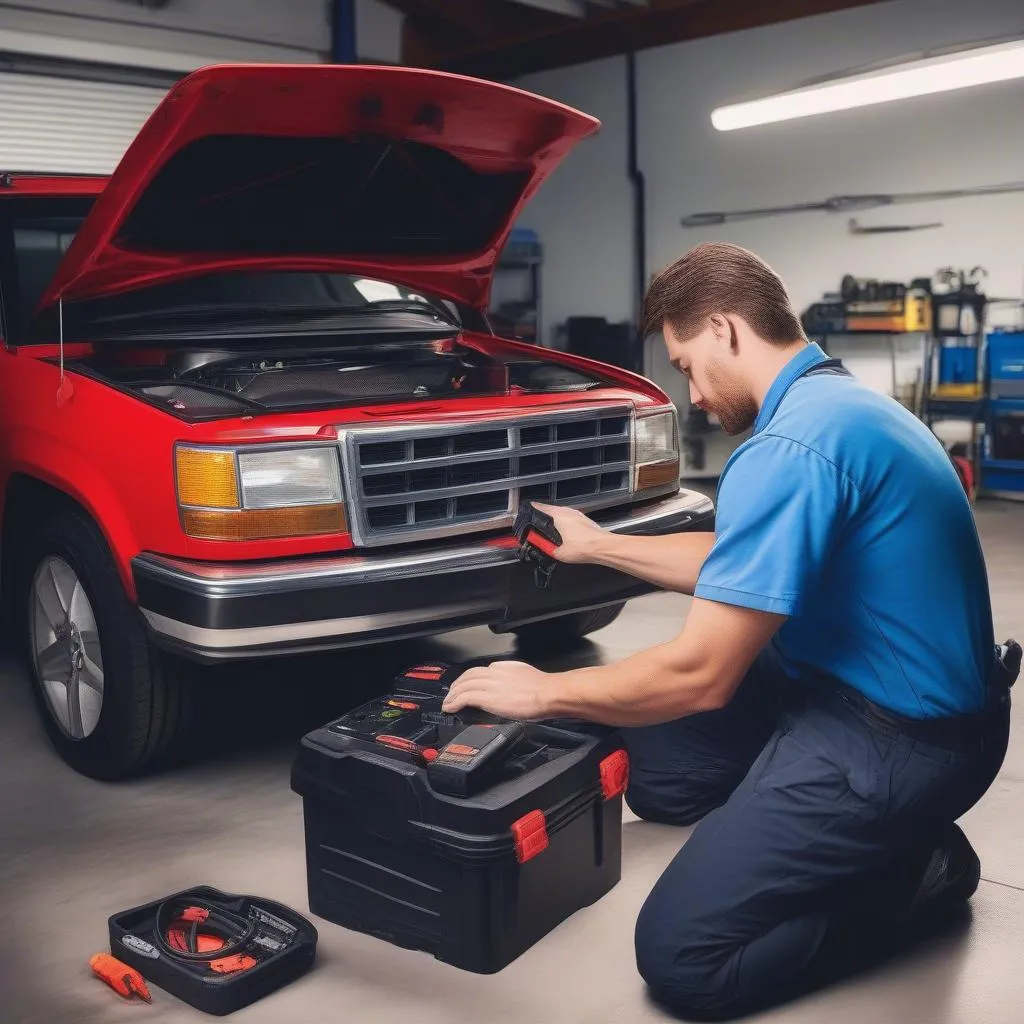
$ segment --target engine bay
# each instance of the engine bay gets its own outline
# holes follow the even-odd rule
[[[107,349],[70,364],[80,371],[108,382],[189,422],[263,412],[298,411],[359,404],[505,395],[515,391],[526,394],[585,391],[603,384],[601,379],[540,358],[501,359],[464,346],[428,344],[318,346],[277,344],[269,351],[248,346],[154,350]]]

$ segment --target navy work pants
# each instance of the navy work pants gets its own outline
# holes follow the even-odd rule
[[[635,925],[636,966],[656,1001],[689,1019],[723,1019],[754,1011],[813,985],[823,960],[884,938],[888,923],[909,907],[932,851],[954,822],[985,793],[1003,764],[1009,733],[1009,695],[1005,692],[995,711],[953,743],[926,742],[876,716],[827,683],[798,685],[786,680],[770,648],[760,656],[728,707],[661,725],[624,731],[632,767],[626,803],[643,819],[684,825],[700,821],[647,898]]]

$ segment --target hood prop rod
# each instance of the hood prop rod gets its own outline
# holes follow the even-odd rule
[[[60,379],[56,397],[57,407],[61,407],[69,402],[74,392],[73,386],[65,374],[64,345],[63,306],[63,300],[61,296],[58,300],[59,353]]]

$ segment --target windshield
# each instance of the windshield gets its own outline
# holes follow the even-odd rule
[[[64,306],[63,323],[65,340],[144,335],[148,325],[160,320],[162,337],[197,328],[246,324],[251,328],[309,330],[314,321],[318,329],[342,327],[346,317],[365,331],[367,317],[390,318],[389,330],[439,330],[449,333],[460,325],[476,327],[474,314],[445,299],[387,281],[351,274],[310,272],[243,271],[212,274]],[[56,308],[35,316],[40,301],[88,211],[91,201],[10,199],[0,205],[6,252],[2,278],[6,337],[16,343],[53,342],[59,337],[60,325]]]

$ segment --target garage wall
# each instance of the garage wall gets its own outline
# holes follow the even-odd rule
[[[129,0],[20,0],[10,3],[0,2],[0,30],[71,40],[190,54],[217,60],[318,60],[330,50],[329,4],[324,0],[176,0],[162,8],[144,7]]]
[[[4,169],[96,173],[109,173],[175,78],[203,64],[230,61],[315,63],[330,59],[332,43],[331,0],[173,0],[163,8],[144,7],[129,0],[0,0],[0,166]],[[401,16],[380,0],[356,0],[356,45],[361,60],[395,64],[400,56]],[[125,78],[102,65],[128,67],[133,81],[112,80]]]
[[[401,38],[403,15],[380,0],[356,0],[356,34],[357,48],[361,59],[389,64],[398,64],[401,60]]]
[[[109,49],[134,48],[199,57],[198,64],[214,60],[321,61],[331,52],[331,12],[334,0],[172,0],[163,8],[146,7],[129,0],[0,0],[0,49],[12,49],[11,40],[25,44],[27,36],[37,52],[50,56],[83,52],[81,47],[96,44]],[[357,49],[361,60],[399,63],[402,15],[381,0],[355,0]],[[99,52],[91,49],[84,52],[94,56]]]
[[[78,81],[49,75],[8,73],[0,71],[0,163],[4,170],[97,174],[109,174],[164,95],[164,89],[90,81]]]
[[[561,69],[520,79],[515,84],[581,109],[602,120],[601,132],[578,145],[530,201],[521,218],[521,225],[538,231],[544,248],[544,265],[542,273],[542,336],[545,344],[554,344],[555,327],[571,315],[602,316],[616,322],[632,316],[633,276],[632,272],[633,232],[632,203],[627,174],[627,107],[625,89],[625,58],[616,57],[577,68]]]
[[[788,88],[812,76],[835,73],[853,65],[900,57],[912,51],[1024,32],[1024,5],[1018,0],[977,0],[969,5],[942,4],[939,18],[934,0],[897,0],[866,8],[650,50],[638,55],[640,161],[647,180],[648,270],[653,272],[696,243],[718,238],[749,246],[777,266],[801,309],[837,285],[845,272],[907,280],[946,265],[987,267],[989,294],[1020,296],[1024,287],[1024,194],[930,204],[915,204],[860,214],[862,224],[943,221],[943,229],[897,236],[855,237],[847,233],[846,217],[809,213],[706,230],[682,229],[678,220],[689,212],[802,202],[838,193],[943,189],[1024,179],[1024,83],[1017,82],[730,133],[715,132],[708,119],[713,106]],[[518,84],[580,106],[606,120],[602,139],[556,173],[521,220],[540,231],[546,246],[544,336],[567,314],[597,314],[620,320],[631,316],[630,193],[625,171],[624,62],[603,62],[520,79]]]

